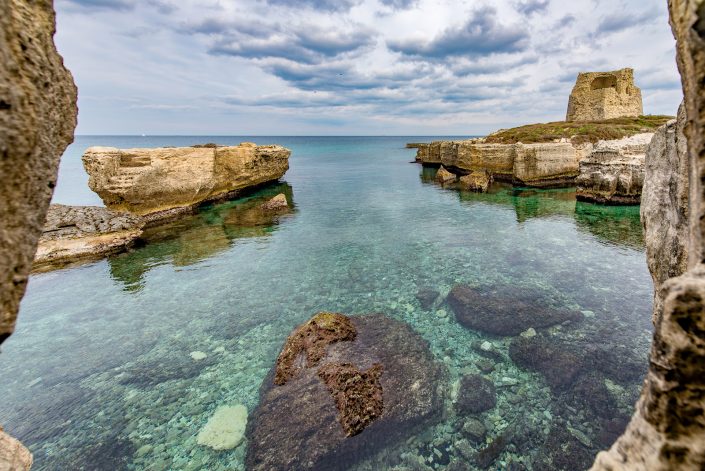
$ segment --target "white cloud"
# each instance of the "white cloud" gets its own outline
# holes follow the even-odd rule
[[[282,0],[182,0],[178,2],[162,0],[57,0],[58,22],[57,44],[79,85],[79,133],[114,134],[429,134],[483,134],[499,127],[563,119],[572,82],[579,71],[633,67],[643,92],[646,113],[674,114],[681,97],[665,0],[627,0],[617,3],[582,1],[504,0],[483,3],[467,0],[351,0],[340,3],[327,0],[301,0],[299,9]]]

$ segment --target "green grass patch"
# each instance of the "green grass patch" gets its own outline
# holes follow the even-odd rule
[[[608,140],[619,139],[641,133],[652,132],[673,118],[672,116],[654,115],[646,115],[633,118],[618,118],[606,120],[585,122],[557,122],[533,124],[499,131],[487,137],[485,142],[509,144],[520,142],[525,143],[542,143],[564,138],[571,139],[574,144],[578,144],[590,142],[595,143],[600,140]]]

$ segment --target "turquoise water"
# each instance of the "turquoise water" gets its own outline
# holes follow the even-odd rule
[[[199,214],[150,232],[144,244],[127,253],[91,264],[32,276],[15,333],[2,347],[0,358],[0,423],[32,449],[37,470],[188,469],[243,469],[245,445],[221,453],[197,445],[195,436],[219,405],[243,403],[251,412],[258,403],[258,389],[290,331],[318,311],[327,310],[355,315],[379,311],[408,323],[427,340],[434,355],[449,368],[448,409],[441,423],[370,459],[355,463],[353,469],[545,469],[545,459],[553,459],[553,469],[579,469],[587,466],[591,455],[606,446],[605,430],[621,426],[637,397],[650,341],[651,280],[646,267],[638,207],[605,207],[575,201],[574,190],[518,189],[496,183],[486,195],[439,188],[433,181],[434,170],[411,164],[415,150],[404,149],[405,142],[431,140],[427,138],[189,137],[78,137],[63,158],[54,203],[101,204],[87,187],[79,156],[90,144],[123,147],[179,146],[205,142],[231,144],[246,141],[283,144],[293,150],[289,173],[278,183],[241,200],[204,208]],[[458,283],[499,287],[515,287],[585,315],[578,326],[554,326],[544,334],[562,349],[614,352],[592,385],[607,391],[596,408],[583,398],[552,392],[542,374],[519,367],[508,357],[509,338],[487,336],[460,326],[443,297]],[[487,428],[484,440],[469,445],[462,429],[467,417],[457,417],[451,404],[460,378],[488,360],[483,341],[495,352],[493,370],[485,375],[497,386],[497,407],[476,417]],[[295,205],[292,213],[275,220],[243,223],[248,206],[284,191]],[[435,289],[442,296],[425,310],[416,298],[419,289]],[[494,444],[493,462],[478,464],[466,456]],[[594,411],[608,403],[612,424],[606,426]],[[205,360],[193,361],[190,352],[205,352]],[[567,440],[557,432],[568,429]]]

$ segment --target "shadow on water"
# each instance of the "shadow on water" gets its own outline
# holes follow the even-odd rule
[[[140,291],[144,285],[144,275],[156,266],[170,263],[175,267],[186,267],[212,258],[226,251],[239,240],[249,238],[266,237],[274,232],[283,217],[291,216],[295,210],[292,187],[286,183],[280,183],[265,188],[248,197],[216,205],[205,206],[195,215],[163,225],[145,230],[137,249],[109,258],[110,273],[113,279],[123,284],[126,291]],[[263,209],[263,204],[276,195],[281,193],[286,196],[288,208],[274,211]]]
[[[603,243],[641,250],[645,249],[638,205],[620,206],[605,205],[576,201],[575,188],[545,189],[514,187],[510,184],[494,182],[486,193],[479,193],[460,190],[453,186],[445,187],[450,191],[456,191],[460,200],[467,204],[483,203],[506,206],[514,209],[517,222],[523,223],[535,218],[569,217],[574,220],[579,231],[594,236]],[[423,167],[420,174],[421,182],[428,184],[435,184],[435,176],[438,169],[430,167]]]

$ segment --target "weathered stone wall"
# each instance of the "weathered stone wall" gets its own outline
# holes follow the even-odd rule
[[[579,74],[569,99],[566,121],[591,121],[625,117],[636,117],[643,114],[642,98],[640,89],[634,85],[633,69],[627,68],[609,72],[587,72]]]
[[[609,450],[598,455],[592,470],[705,470],[705,266],[702,262],[703,206],[703,178],[705,174],[705,91],[702,86],[705,79],[705,0],[669,0],[671,26],[677,41],[677,57],[685,98],[685,119],[681,119],[688,145],[686,156],[689,162],[688,238],[677,227],[683,215],[673,216],[684,211],[680,184],[684,179],[679,174],[680,164],[670,170],[668,197],[661,200],[669,207],[664,215],[654,220],[645,219],[650,268],[657,284],[660,277],[679,274],[684,268],[684,255],[665,257],[660,260],[653,258],[660,248],[653,245],[667,239],[654,235],[653,230],[674,230],[669,243],[675,255],[684,250],[688,253],[688,271],[665,281],[656,294],[654,317],[654,334],[649,369],[635,413],[626,431]],[[676,145],[676,153],[685,150]]]
[[[66,147],[72,142],[77,113],[76,101],[77,91],[72,79],[54,45],[55,20],[52,1],[0,0],[0,108],[0,215],[0,321],[0,343],[12,333],[20,300],[23,295],[46,213],[56,182],[59,160]]]

